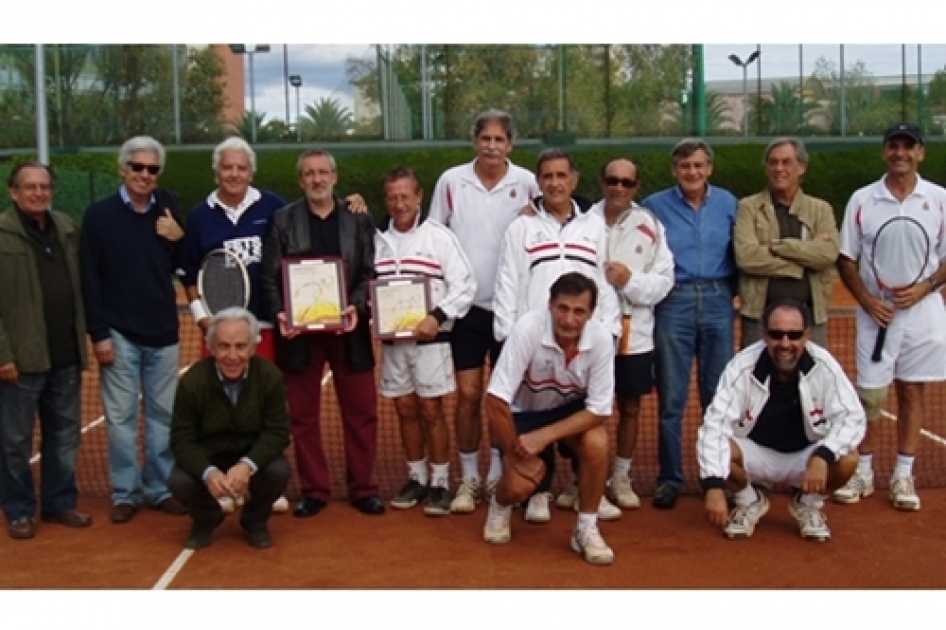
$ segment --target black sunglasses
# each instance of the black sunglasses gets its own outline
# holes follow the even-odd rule
[[[631,189],[636,187],[638,183],[636,180],[625,178],[621,178],[614,176],[604,177],[604,181],[607,186],[617,186],[619,185],[627,189]]]
[[[780,340],[787,336],[790,341],[799,341],[805,334],[806,330],[783,330],[767,329],[766,332],[767,336],[774,340]]]
[[[158,175],[162,168],[158,165],[148,165],[136,162],[128,162],[128,165],[134,172],[139,173],[145,170],[152,175]]]

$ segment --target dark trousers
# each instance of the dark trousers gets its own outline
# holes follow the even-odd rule
[[[585,400],[582,398],[553,409],[538,411],[517,412],[513,414],[514,423],[518,434],[528,433],[548,425],[561,421],[585,408]],[[550,444],[538,455],[546,465],[546,473],[533,494],[550,491],[555,476],[555,444]],[[559,454],[577,463],[577,455],[565,444],[559,441],[558,446]],[[577,464],[572,464],[575,470],[577,475]]]
[[[249,488],[250,496],[242,508],[240,523],[244,529],[249,530],[265,526],[271,515],[273,502],[282,495],[286,488],[291,474],[291,468],[287,459],[283,456],[279,456],[250,477]],[[222,512],[218,500],[211,495],[202,479],[195,477],[174,464],[168,482],[168,486],[173,496],[179,500],[188,510],[194,522],[214,524],[220,519]],[[224,472],[230,467],[217,466]]]
[[[290,420],[302,495],[326,501],[331,498],[331,476],[323,445],[321,425],[321,401],[323,370],[327,361],[331,371],[342,419],[348,498],[352,501],[379,494],[379,487],[372,479],[377,453],[378,415],[376,383],[373,370],[354,372],[350,369],[343,338],[337,334],[314,335],[310,343],[311,352],[308,364],[303,372],[285,372]]]

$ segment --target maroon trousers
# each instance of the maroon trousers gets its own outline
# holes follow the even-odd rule
[[[372,479],[377,450],[378,417],[376,384],[373,370],[358,372],[350,371],[343,338],[333,334],[312,335],[310,343],[311,352],[308,364],[304,371],[296,373],[285,372],[290,420],[302,495],[326,501],[331,498],[331,477],[323,445],[320,418],[323,371],[326,361],[331,369],[342,418],[348,498],[352,501],[379,494],[379,487]]]

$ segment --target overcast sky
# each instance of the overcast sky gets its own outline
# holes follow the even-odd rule
[[[303,108],[322,97],[336,98],[353,112],[353,96],[345,71],[345,58],[352,57],[374,61],[376,53],[374,45],[307,45],[289,44],[287,48],[289,74],[301,74],[304,82],[299,95]],[[282,44],[271,44],[271,52],[254,55],[254,71],[257,111],[266,112],[269,118],[285,116],[286,99],[284,77],[284,56]],[[844,63],[848,68],[861,59],[874,76],[900,75],[903,61],[903,46],[896,44],[849,45],[844,45]],[[749,81],[755,81],[760,61],[763,79],[779,77],[797,77],[799,73],[799,44],[761,44],[761,58],[748,67]],[[755,44],[707,44],[704,51],[706,80],[742,79],[742,70],[728,59],[729,54],[735,54],[744,60],[756,49]],[[925,75],[946,68],[946,44],[925,45],[907,44],[905,57],[908,79],[916,80],[918,65]],[[806,76],[812,72],[818,59],[822,56],[840,68],[840,45],[807,44],[802,46],[802,67]],[[294,119],[296,110],[295,91],[289,88],[290,119]],[[247,91],[246,108],[250,109],[248,66],[247,62]]]

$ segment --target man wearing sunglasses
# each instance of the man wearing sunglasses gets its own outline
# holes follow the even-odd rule
[[[798,523],[800,535],[808,541],[827,542],[831,535],[823,511],[826,497],[853,476],[858,460],[856,449],[866,430],[865,416],[854,388],[838,362],[823,347],[810,342],[812,321],[807,305],[790,298],[769,303],[762,316],[763,340],[749,346],[729,362],[698,433],[697,452],[708,519],[731,539],[750,538],[759,520],[769,511],[769,499],[753,485],[783,483],[795,488],[788,510]],[[724,490],[728,487],[733,493],[735,508],[730,511]]]
[[[707,141],[687,137],[676,144],[671,153],[673,175],[678,185],[647,197],[642,204],[653,211],[665,227],[668,242],[675,264],[675,284],[669,294],[655,309],[656,379],[660,420],[658,434],[658,485],[653,497],[653,506],[663,509],[673,509],[684,480],[682,457],[683,423],[689,393],[691,366],[697,359],[700,406],[704,411],[712,399],[721,373],[734,352],[734,319],[733,296],[737,271],[733,255],[732,239],[738,201],[730,192],[708,183],[713,171],[713,152]]]
[[[761,338],[760,316],[766,303],[785,297],[801,301],[811,309],[814,319],[812,340],[827,348],[826,326],[839,247],[838,229],[832,208],[827,202],[807,195],[800,188],[808,163],[808,154],[803,141],[794,137],[781,137],[773,140],[765,150],[764,159],[768,181],[766,189],[740,201],[734,232],[734,254],[739,270],[739,293],[741,300],[742,348],[747,347]]]
[[[118,162],[123,183],[118,192],[90,206],[84,216],[81,233],[80,256],[87,325],[101,373],[101,391],[107,425],[113,508],[111,514],[112,523],[126,523],[133,518],[143,502],[175,516],[187,513],[183,506],[171,495],[167,483],[173,462],[169,441],[171,414],[179,366],[179,323],[173,277],[179,267],[184,235],[175,196],[156,187],[165,159],[165,148],[150,136],[137,136],[126,141],[120,149]],[[145,465],[141,469],[138,458],[139,403],[144,410],[145,442]]]
[[[605,266],[605,277],[617,293],[622,313],[622,327],[615,360],[615,387],[619,420],[617,430],[617,450],[606,494],[622,509],[637,509],[641,500],[633,490],[631,472],[632,457],[636,448],[641,397],[652,390],[654,382],[654,308],[672,288],[674,279],[674,264],[663,226],[653,213],[636,203],[634,198],[640,186],[640,169],[631,159],[616,158],[607,162],[601,169],[599,183],[603,198],[589,210],[601,216],[608,228],[608,261]],[[571,508],[577,503],[577,483],[573,481],[556,500],[558,507]],[[598,517],[605,517],[604,511],[614,507],[603,505]]]

